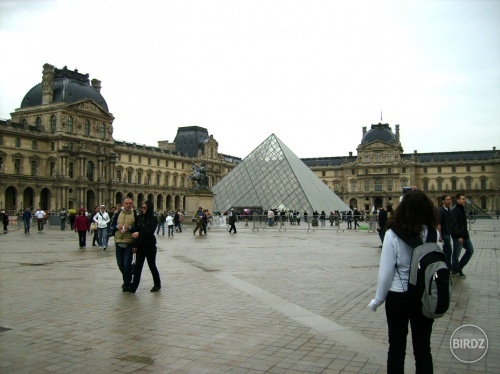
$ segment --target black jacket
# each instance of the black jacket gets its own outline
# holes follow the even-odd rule
[[[441,234],[442,236],[447,235],[451,235],[451,229],[450,224],[451,216],[450,218],[451,213],[451,209],[445,209],[442,205],[439,209],[439,223],[441,227]]]
[[[465,210],[465,207],[457,203],[451,210],[450,215],[450,220],[451,236],[457,239],[459,238],[468,239],[469,235],[467,227],[467,218]]]
[[[152,202],[148,200],[144,203],[147,207],[147,212],[137,216],[136,220],[136,224],[134,227],[134,232],[139,232],[139,237],[134,240],[134,246],[139,250],[156,250],[156,242],[155,231],[157,227],[158,221],[156,216],[154,216],[153,206]]]

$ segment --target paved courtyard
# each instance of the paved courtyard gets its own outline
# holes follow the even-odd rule
[[[13,226],[7,235],[0,235],[0,373],[367,373],[384,373],[388,343],[384,307],[372,313],[365,307],[375,294],[380,251],[378,235],[366,231],[338,230],[329,226],[307,230],[305,225],[254,231],[240,222],[237,234],[229,234],[225,229],[212,229],[207,236],[193,236],[191,227],[172,238],[158,236],[158,266],[162,280],[162,291],[151,294],[152,278],[146,264],[137,294],[122,293],[121,276],[116,265],[113,241],[107,251],[98,250],[87,237],[87,249],[79,249],[77,234],[49,226],[39,234],[34,226],[29,236]],[[472,239],[476,251],[465,271],[467,280],[454,279],[451,309],[443,318],[436,320],[432,337],[435,373],[500,373],[499,226],[487,220],[475,224]],[[450,349],[450,338],[455,329],[466,324],[475,324],[485,331],[489,340],[489,349],[485,357],[473,364],[465,364],[455,358]],[[408,374],[414,372],[412,348],[409,340],[406,366]]]

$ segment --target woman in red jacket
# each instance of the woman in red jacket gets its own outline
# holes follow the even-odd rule
[[[86,216],[85,215],[85,210],[81,208],[78,212],[78,214],[75,218],[74,227],[74,231],[78,233],[80,250],[81,249],[86,247],[86,234],[89,229],[90,229],[88,220]]]

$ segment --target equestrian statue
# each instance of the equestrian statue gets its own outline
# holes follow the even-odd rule
[[[208,182],[208,178],[206,169],[206,165],[204,161],[202,161],[200,165],[201,166],[194,165],[196,164],[191,164],[191,170],[193,170],[193,174],[188,177],[188,181],[189,180],[194,182],[194,188],[197,189],[209,189]]]

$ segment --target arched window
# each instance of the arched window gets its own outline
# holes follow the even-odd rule
[[[55,133],[56,131],[56,116],[54,115],[52,115],[50,121],[50,131],[51,133]]]
[[[101,139],[105,139],[105,137],[106,127],[104,123],[101,123],[100,128],[100,137]]]
[[[70,116],[68,117],[67,126],[67,132],[69,133],[73,133],[74,121],[72,116]]]
[[[88,119],[85,120],[84,129],[84,135],[89,136],[90,134],[90,123]]]

